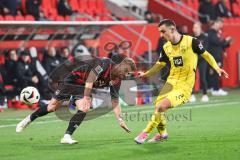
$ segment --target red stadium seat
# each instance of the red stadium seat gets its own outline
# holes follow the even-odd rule
[[[79,5],[78,0],[69,0],[69,3],[73,11],[74,11],[78,12],[79,10]]]
[[[25,18],[26,21],[35,21],[35,18],[31,15],[26,15]]]
[[[97,5],[96,0],[88,0],[88,9],[95,10],[97,9]]]
[[[78,0],[79,4],[79,12],[83,13],[87,11],[86,10],[88,9],[87,3],[87,0]]]
[[[51,0],[50,3],[51,1],[51,5],[53,8],[57,8],[58,0]]]
[[[3,21],[4,19],[2,15],[0,15],[0,21]]]
[[[71,21],[71,17],[69,16],[65,16],[65,21]]]
[[[15,17],[15,20],[18,21],[24,21],[25,19],[23,16],[19,15]]]
[[[62,16],[56,16],[55,19],[55,21],[65,21],[65,18]]]
[[[88,18],[82,17],[78,17],[74,20],[79,21],[88,21]]]
[[[14,17],[10,15],[6,15],[5,18],[6,21],[14,21]]]
[[[2,53],[0,56],[0,65],[6,64],[5,63],[5,57]]]
[[[57,9],[52,8],[51,10],[50,8],[49,15],[50,16],[54,17],[58,16],[58,14]]]
[[[97,8],[105,8],[105,5],[104,0],[97,0],[96,4],[97,6]]]

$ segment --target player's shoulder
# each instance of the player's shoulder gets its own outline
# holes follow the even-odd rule
[[[170,46],[172,45],[170,41],[168,41],[163,45],[163,49],[165,49]]]
[[[195,39],[197,38],[189,35],[183,35],[184,37],[183,38],[191,40]]]

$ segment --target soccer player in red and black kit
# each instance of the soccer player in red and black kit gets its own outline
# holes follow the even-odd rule
[[[28,116],[19,123],[16,128],[16,132],[21,132],[32,122],[39,117],[41,117],[51,112],[53,112],[61,106],[64,100],[68,100],[72,94],[76,98],[75,103],[78,110],[77,112],[71,119],[68,127],[63,138],[61,139],[61,143],[66,144],[73,144],[78,142],[73,140],[71,136],[76,129],[81,123],[84,119],[91,106],[91,92],[93,88],[111,87],[110,88],[111,101],[114,113],[120,125],[125,131],[130,132],[124,121],[121,116],[121,109],[119,105],[119,92],[121,81],[127,74],[136,70],[136,66],[133,60],[123,55],[117,55],[110,59],[108,58],[96,58],[84,61],[84,63],[77,67],[72,69],[68,75],[60,82],[54,95],[50,102],[47,106],[39,108],[35,112]],[[57,75],[64,74],[63,72]]]

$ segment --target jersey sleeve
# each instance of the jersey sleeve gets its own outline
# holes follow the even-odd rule
[[[205,51],[205,49],[203,45],[197,38],[193,38],[192,41],[192,48],[195,54],[196,53],[199,55],[203,54]]]
[[[169,60],[163,48],[160,53],[159,62],[168,62]]]

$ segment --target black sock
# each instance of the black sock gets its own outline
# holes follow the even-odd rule
[[[45,106],[40,107],[33,113],[32,113],[30,117],[31,121],[34,121],[36,118],[41,117],[49,113],[47,110],[47,105],[43,105]]]
[[[65,133],[65,134],[69,134],[72,135],[73,133],[78,127],[84,119],[86,115],[86,113],[80,110],[78,110],[78,111],[71,119],[69,123],[69,125]]]

